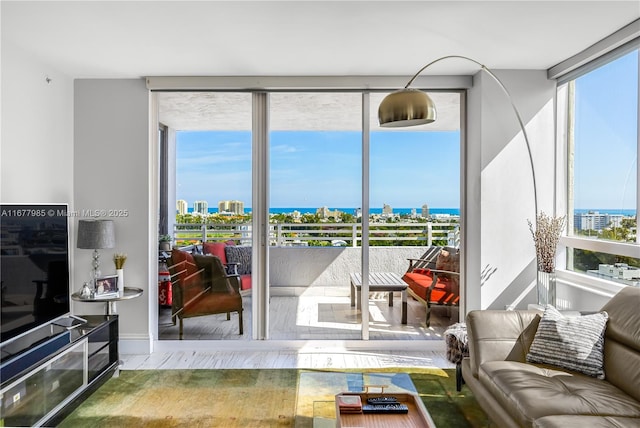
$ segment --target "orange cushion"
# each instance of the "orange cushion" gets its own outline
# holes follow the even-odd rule
[[[404,274],[403,279],[414,293],[424,300],[427,301],[427,292],[433,281],[433,276],[414,272]],[[434,287],[428,300],[431,302],[445,303],[454,304],[458,302],[459,298],[456,294],[451,292],[451,285],[449,280],[438,276]]]
[[[240,276],[241,282],[241,290],[246,290],[251,289],[252,285],[251,280],[251,274],[245,274]]]

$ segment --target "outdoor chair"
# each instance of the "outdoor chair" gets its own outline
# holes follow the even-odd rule
[[[239,319],[239,334],[243,335],[243,315],[242,298],[239,291],[240,287],[240,279],[238,275],[228,275],[220,259],[215,256],[194,255],[174,248],[171,257],[171,265],[169,269],[173,289],[172,312],[172,319],[174,324],[179,320],[179,338],[183,339],[183,319],[225,313],[227,314],[227,320],[230,320],[231,312],[237,312]]]
[[[431,308],[437,306],[447,306],[449,318],[451,315],[451,306],[459,306],[459,250],[452,247],[440,247],[434,246],[429,248],[420,259],[409,259],[409,267],[402,278],[408,284],[408,292],[412,297],[426,306],[426,326],[430,327]]]

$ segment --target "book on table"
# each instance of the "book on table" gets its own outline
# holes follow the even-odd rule
[[[362,413],[362,401],[360,396],[356,395],[337,395],[336,399],[340,413]]]

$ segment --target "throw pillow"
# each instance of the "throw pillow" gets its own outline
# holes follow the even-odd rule
[[[566,317],[552,306],[547,306],[539,324],[528,354],[526,358],[527,362],[547,364],[583,373],[601,379],[605,378],[603,362],[604,358],[604,338],[608,314],[604,312],[582,316]]]
[[[252,273],[251,272],[252,247],[248,246],[227,246],[225,249],[226,258],[228,263],[238,263],[238,274],[243,275]]]
[[[449,251],[442,249],[439,253],[436,260],[436,270],[441,270],[450,271],[451,269],[450,270],[451,257]]]
[[[202,244],[203,254],[206,255],[213,255],[219,257],[223,263],[227,263],[225,252],[226,244],[224,243],[206,242]]]
[[[436,270],[440,270],[452,272],[459,272],[460,255],[458,251],[455,252],[442,249],[438,255],[436,261]],[[452,279],[457,282],[459,277],[456,275],[452,275],[444,273],[440,273],[439,276],[443,278]]]

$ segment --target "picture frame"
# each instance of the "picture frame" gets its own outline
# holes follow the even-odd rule
[[[96,284],[94,292],[94,298],[106,298],[118,296],[118,275],[108,275],[96,279]]]

